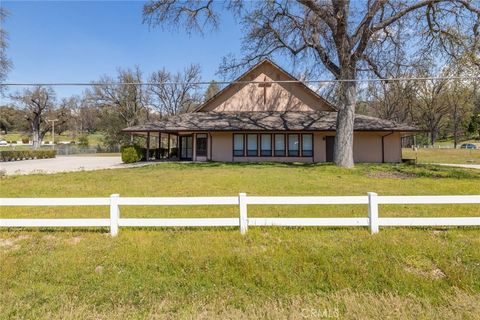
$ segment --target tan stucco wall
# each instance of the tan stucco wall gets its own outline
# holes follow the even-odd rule
[[[216,132],[211,133],[212,141],[212,161],[237,162],[326,162],[326,147],[325,136],[334,136],[336,132],[314,132],[314,157],[284,157],[233,157],[233,141],[231,132]],[[367,163],[382,163],[382,136],[388,135],[388,132],[354,132],[354,161],[358,163],[366,162]],[[394,163],[401,162],[402,157],[401,152],[401,133],[394,133],[384,138],[384,146],[385,162],[389,162]]]
[[[387,136],[388,132],[354,132],[354,161],[358,163],[366,162],[369,163],[382,163],[382,136],[385,136],[384,141],[384,152],[385,162],[392,163],[398,163],[402,161],[401,144],[401,133],[394,133]],[[326,153],[325,136],[335,136],[335,132],[319,132],[314,134],[314,162],[326,162]]]
[[[231,132],[211,132],[212,144],[212,160],[215,161],[232,162],[233,154],[233,138]]]
[[[237,84],[233,85],[211,101],[207,103],[201,111],[287,111],[303,111],[322,110],[333,111],[324,101],[302,85],[295,83],[271,83],[271,86],[266,89],[266,105],[264,102],[264,90],[258,83],[250,84]],[[274,80],[279,81],[292,80],[287,75],[267,63],[259,66],[246,75],[240,81],[270,81]]]
[[[384,142],[385,162],[391,162],[398,163],[402,161],[401,135],[400,133],[395,133],[385,137]]]
[[[326,147],[324,137],[325,136],[323,133],[315,132],[314,135],[314,162],[325,162],[326,160]]]

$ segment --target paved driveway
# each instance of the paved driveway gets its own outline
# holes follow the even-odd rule
[[[147,165],[149,163],[124,164],[121,162],[121,158],[117,156],[57,156],[56,158],[50,159],[29,160],[6,162],[0,162],[0,170],[4,170],[7,175],[21,175],[37,173],[55,173],[62,172],[87,171],[105,169],[129,168]]]

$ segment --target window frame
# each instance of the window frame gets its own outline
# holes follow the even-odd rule
[[[304,157],[313,157],[314,153],[314,138],[312,133],[302,133],[301,136],[301,156]],[[312,154],[308,155],[305,155],[304,152],[304,144],[303,137],[305,136],[310,136],[311,138],[311,149],[305,151],[308,151]]]
[[[269,133],[263,133],[259,135],[260,139],[260,156],[263,157],[272,157],[273,153],[273,143],[272,138],[273,140],[273,134]],[[264,136],[269,136],[270,140],[270,148],[268,149],[263,149],[263,146]],[[263,154],[264,151],[269,151],[269,154]]]
[[[246,149],[246,143],[245,134],[243,133],[234,133],[233,136],[233,156],[236,157],[245,157]],[[242,150],[239,150],[235,149],[235,136],[241,136],[242,138]],[[240,155],[235,153],[238,151],[240,151],[243,153]]]
[[[289,133],[287,139],[287,148],[288,146],[287,152],[287,156],[290,157],[298,157],[300,156],[301,146],[301,134],[297,133]],[[290,136],[297,136],[298,149],[291,151],[296,151],[296,153],[295,155],[291,155],[290,151]]]
[[[274,138],[273,145],[273,155],[276,157],[286,157],[287,151],[286,141],[286,137],[287,135],[283,133],[277,133],[273,134]],[[276,137],[279,136],[283,136],[283,149],[279,150],[277,150],[276,145]],[[277,154],[277,151],[282,151],[282,154]]]
[[[246,134],[246,156],[249,157],[258,157],[259,151],[259,134],[257,133],[250,133]],[[255,155],[248,153],[250,152],[249,145],[249,136],[255,136],[255,145],[256,143]],[[253,151],[253,150],[254,149],[250,150]]]
[[[198,157],[207,157],[208,153],[208,135],[205,133],[197,133],[195,136],[195,156]],[[204,152],[203,152],[199,154],[199,150],[198,145],[199,147],[198,140],[200,139],[204,139],[205,141],[205,147]]]

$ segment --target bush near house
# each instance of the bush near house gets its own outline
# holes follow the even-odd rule
[[[55,150],[9,150],[7,151],[0,151],[0,161],[12,161],[21,160],[38,159],[53,158],[57,155]]]
[[[121,154],[122,162],[127,163],[132,163],[140,161],[142,159],[142,155],[141,148],[138,146],[135,145],[131,146],[122,146],[121,149]]]

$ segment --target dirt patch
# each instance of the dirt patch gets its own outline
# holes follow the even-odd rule
[[[409,273],[410,273],[423,277],[435,280],[438,280],[446,277],[446,275],[440,268],[436,267],[430,270],[425,270],[418,268],[410,266],[408,266],[404,269]]]
[[[416,174],[400,172],[392,172],[380,171],[376,171],[374,172],[370,172],[366,173],[366,176],[374,178],[381,178],[400,179],[405,179],[412,178],[417,176]]]
[[[82,241],[82,237],[80,236],[76,236],[70,239],[70,243],[75,245],[81,242]]]
[[[5,251],[13,251],[17,250],[21,248],[21,245],[18,243],[22,241],[30,238],[30,236],[26,235],[22,235],[20,236],[11,238],[1,239],[0,240],[0,249],[2,249]]]

